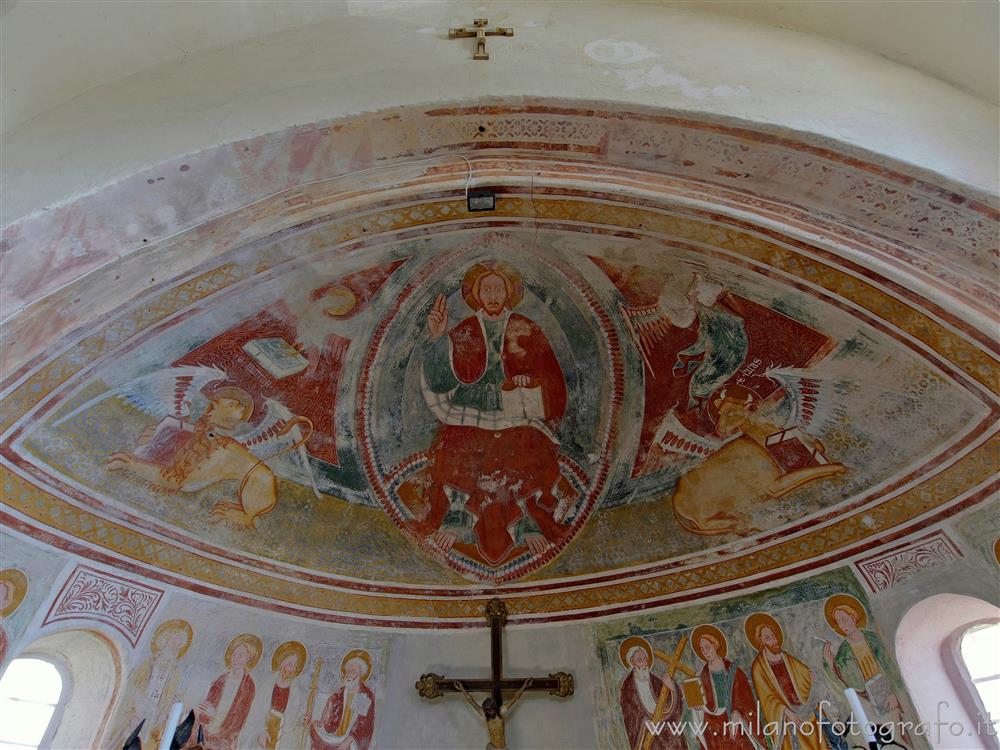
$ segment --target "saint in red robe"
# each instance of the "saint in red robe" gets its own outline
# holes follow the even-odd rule
[[[325,706],[319,725],[326,736],[339,737],[350,737],[355,745],[350,750],[369,750],[373,735],[375,716],[375,694],[361,681],[345,713],[345,697],[346,687],[342,687],[330,696]],[[320,735],[315,724],[310,729],[312,750],[339,750],[339,741],[336,745],[326,740]]]
[[[755,750],[748,734],[752,733],[765,748],[767,744],[759,732],[756,703],[749,680],[744,672],[727,659],[723,659],[724,671],[713,674],[706,663],[698,676],[706,700],[703,719],[705,726],[704,737],[706,750]],[[742,729],[737,729],[733,715],[738,711],[745,722]],[[722,683],[722,689],[717,689],[717,681]]]
[[[249,672],[245,672],[228,710],[224,706],[220,710],[226,710],[225,716],[214,733],[208,730],[214,720],[203,714],[197,715],[198,722],[205,728],[205,745],[213,750],[238,750],[239,737],[251,708],[255,692],[255,684]],[[228,673],[223,673],[210,686],[205,702],[219,710],[219,705]]]

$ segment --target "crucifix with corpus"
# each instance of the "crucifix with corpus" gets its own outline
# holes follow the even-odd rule
[[[563,672],[554,673],[542,678],[507,678],[503,677],[502,652],[502,629],[506,622],[508,612],[505,604],[497,597],[486,603],[485,616],[490,627],[491,643],[491,676],[487,679],[452,679],[433,673],[422,674],[415,687],[422,698],[431,699],[439,697],[446,692],[460,692],[486,723],[490,739],[486,750],[503,750],[506,746],[504,721],[525,691],[547,691],[551,696],[570,697],[574,691],[573,675]],[[490,694],[480,706],[471,696],[471,692],[485,692]],[[515,693],[506,703],[503,695],[504,691]]]
[[[449,28],[449,39],[472,37],[476,37],[476,50],[473,56],[474,60],[489,60],[489,54],[486,49],[486,36],[514,36],[514,29],[510,27],[496,27],[492,29],[487,28],[488,19],[484,18],[474,19],[473,28],[465,27]]]

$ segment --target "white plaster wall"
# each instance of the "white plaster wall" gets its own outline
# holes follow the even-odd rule
[[[993,102],[998,100],[998,23],[1000,4],[989,0],[906,0],[851,2],[840,0],[814,0],[791,3],[781,0],[755,0],[751,2],[734,2],[730,0],[666,0],[681,7],[719,13],[791,29],[833,37],[934,75]]]
[[[0,17],[18,31],[5,37],[0,53],[3,67],[1,129],[6,130],[81,93],[170,60],[177,60],[204,50],[339,17],[397,13],[401,3],[381,0],[272,1],[246,0],[177,3],[172,0],[147,0],[142,3],[124,3],[113,0],[6,0],[0,7]],[[840,40],[933,75],[989,101],[997,102],[997,27],[1000,4],[983,0],[870,0],[845,7],[839,0],[814,0],[789,4],[780,0],[757,0],[751,3],[709,0],[661,0],[662,4],[688,11],[717,13],[759,23]],[[429,5],[428,1],[408,0],[408,5]]]
[[[359,15],[343,16],[195,52],[145,69],[127,78],[97,87],[42,112],[3,134],[3,222],[76,197],[174,156],[293,125],[402,104],[470,99],[486,94],[579,97],[659,107],[810,132],[923,167],[957,181],[996,192],[997,107],[938,80],[839,42],[734,19],[651,4],[524,2],[494,6],[451,2],[432,4],[382,3]],[[488,63],[471,61],[471,42],[447,40],[447,28],[482,14],[517,29],[515,38],[490,40],[493,57]],[[5,38],[18,37],[16,6],[3,26]],[[31,53],[47,54],[41,43]],[[53,65],[72,63],[54,56]]]
[[[261,2],[257,0],[228,0],[224,2],[175,2],[171,0],[147,0],[141,3],[128,3],[117,0],[4,0],[0,14],[6,27],[0,57],[4,71],[2,90],[4,106],[0,112],[0,122],[4,131],[84,92],[170,60],[179,60],[190,54],[346,14],[346,3],[341,0],[318,2]]]
[[[21,655],[28,658],[38,657],[59,663],[68,682],[64,683],[62,699],[66,701],[58,714],[58,723],[49,741],[43,744],[50,750],[78,750],[98,747],[103,728],[101,719],[109,719],[111,704],[120,685],[120,644],[87,629],[70,628],[53,632],[31,643],[30,649]]]
[[[432,672],[448,676],[473,678],[489,676],[490,642],[489,631],[457,631],[431,634],[410,633],[394,644],[390,664],[395,677],[388,685],[386,705],[390,716],[385,718],[381,730],[381,750],[465,750],[487,746],[488,736],[482,722],[458,694],[449,694],[429,702],[418,696],[413,684],[422,673]],[[508,747],[540,750],[560,748],[580,750],[597,747],[595,721],[596,657],[588,627],[580,624],[542,627],[508,627],[504,634],[504,672],[510,676],[544,676],[557,671],[570,671],[575,677],[576,693],[568,699],[561,699],[542,693],[527,693],[511,715],[507,730]]]
[[[988,547],[992,547],[997,506],[994,500],[960,520],[953,519],[946,532],[959,544],[964,554],[950,562],[921,570],[897,584],[872,596],[873,613],[883,633],[895,635],[895,649],[898,665],[920,719],[928,724],[926,738],[936,750],[996,750],[998,742],[985,731],[979,732],[970,699],[956,686],[967,678],[959,672],[952,648],[952,636],[963,624],[1000,615],[1000,584],[995,560],[981,555],[962,528],[968,529],[970,520],[976,523],[976,533],[989,540]],[[958,722],[965,730],[957,737],[951,736],[949,726],[951,722]]]
[[[1000,608],[974,597],[955,594],[936,594],[913,604],[900,623],[896,636],[896,651],[900,669],[921,718],[930,724],[928,739],[936,750],[996,750],[997,741],[979,726],[981,719],[969,710],[969,697],[960,693],[955,683],[964,678],[957,667],[953,635],[964,626],[975,621],[1000,618]]]

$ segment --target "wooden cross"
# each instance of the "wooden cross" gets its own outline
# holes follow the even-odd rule
[[[664,662],[668,668],[666,673],[672,679],[678,670],[690,677],[694,677],[696,672],[681,662],[681,657],[688,640],[685,634],[677,644],[673,656],[654,648],[654,656]],[[666,708],[666,702],[668,695],[668,685],[664,682],[651,720],[654,725],[662,721]],[[642,738],[640,745],[641,750],[649,750],[653,740],[653,736],[644,725]]]
[[[460,683],[469,692],[489,692],[497,708],[503,704],[503,691],[513,692],[522,688],[527,678],[507,678],[503,677],[502,654],[502,629],[506,622],[508,612],[504,603],[499,598],[494,598],[485,606],[485,617],[490,626],[491,646],[491,676],[487,679],[461,679],[447,678],[434,673],[422,674],[415,687],[422,698],[431,699],[439,697],[446,692],[459,692],[456,683]],[[572,696],[574,689],[574,680],[572,675],[564,672],[550,673],[547,678],[531,678],[532,682],[526,689],[530,691],[546,690],[551,695],[562,697]]]
[[[681,657],[687,644],[687,637],[685,634],[679,641],[672,656],[654,648],[654,656],[664,662],[668,668],[668,674],[672,679],[678,670],[690,677],[694,677],[697,672],[681,662]]]
[[[510,27],[497,27],[493,29],[487,29],[488,19],[484,18],[474,19],[474,24],[472,28],[467,27],[449,28],[449,39],[475,37],[477,45],[474,60],[489,60],[489,54],[486,50],[486,36],[514,36],[514,29]]]

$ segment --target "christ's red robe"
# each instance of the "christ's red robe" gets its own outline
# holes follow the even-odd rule
[[[552,518],[558,502],[553,490],[560,477],[558,444],[545,432],[527,423],[499,430],[442,423],[431,449],[430,511],[414,528],[425,536],[439,529],[450,505],[444,489],[446,484],[469,496],[464,507],[477,518],[473,528],[478,549],[469,551],[494,566],[509,558],[518,545],[511,528],[527,513],[549,543],[558,543],[567,531]],[[506,388],[512,388],[515,376],[528,376],[531,387],[540,388],[546,426],[555,427],[566,411],[567,393],[563,372],[545,335],[535,323],[513,312],[508,319],[503,339],[501,358]],[[479,319],[472,315],[449,331],[452,373],[460,384],[473,384],[483,377],[488,365],[487,345]]]

